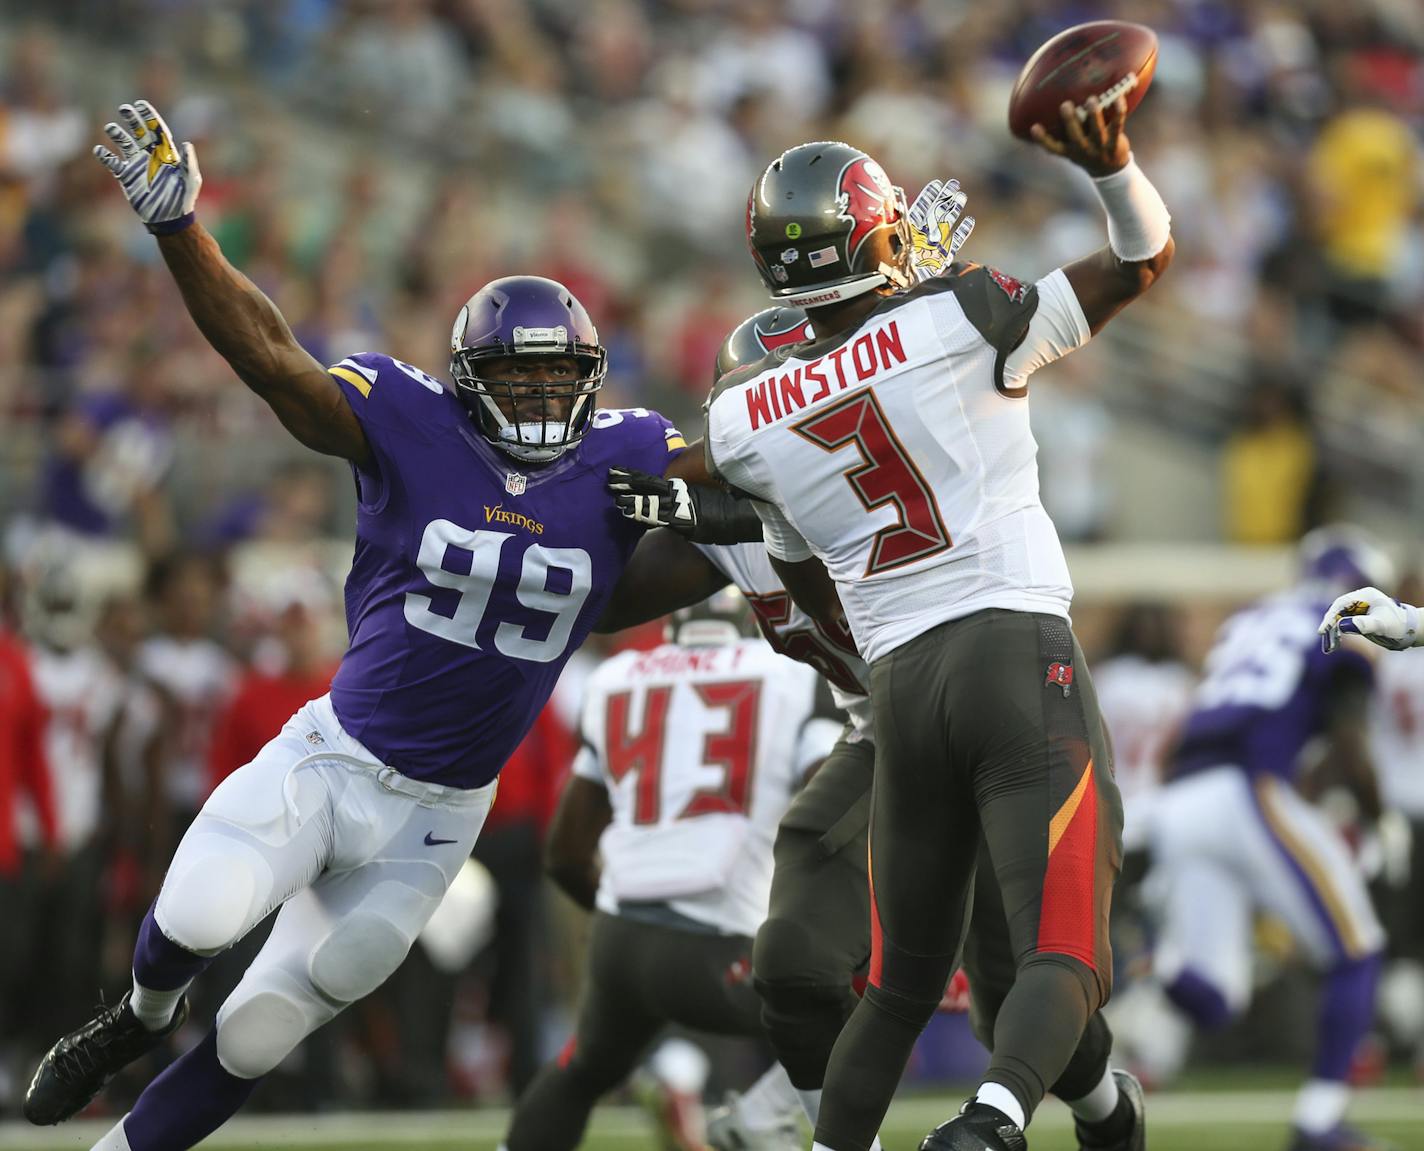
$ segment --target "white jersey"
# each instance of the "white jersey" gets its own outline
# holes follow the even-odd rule
[[[1061,269],[1030,287],[990,269],[970,265],[888,298],[851,333],[780,349],[719,383],[708,405],[706,442],[710,466],[733,486],[772,505],[765,514],[767,548],[778,558],[795,561],[817,556],[835,579],[858,648],[870,663],[940,623],[992,607],[1067,616],[1073,590],[1057,534],[1039,499],[1035,446],[1025,400],[1029,373],[1086,342],[1090,333],[1081,308]]]
[[[1372,716],[1371,745],[1385,805],[1417,819],[1424,818],[1424,681],[1424,649],[1409,649],[1404,651],[1384,653],[1375,661],[1376,695]]]
[[[122,676],[98,649],[86,647],[62,653],[37,646],[33,652],[33,675],[37,691],[46,708],[45,749],[50,768],[61,843],[66,850],[78,850],[92,838],[99,824],[103,784],[105,741],[124,698],[125,686]]]
[[[846,712],[852,726],[849,738],[854,742],[874,740],[873,719],[869,695],[869,667],[854,649],[849,637],[828,636],[790,597],[772,565],[764,545],[756,543],[724,545],[693,545],[740,590],[755,612],[762,633],[777,652],[815,668],[826,679],[837,706]]]
[[[1112,740],[1115,775],[1124,805],[1123,843],[1127,850],[1146,848],[1153,806],[1161,788],[1163,763],[1172,740],[1189,711],[1196,680],[1191,670],[1176,661],[1153,662],[1136,655],[1121,655],[1095,665],[1092,673],[1101,713]]]
[[[147,641],[140,650],[139,669],[168,696],[176,713],[169,719],[176,724],[172,735],[173,755],[164,769],[167,799],[182,810],[198,810],[208,789],[208,758],[213,733],[219,714],[235,688],[237,666],[222,646],[206,638],[183,640],[160,635]]]
[[[573,767],[575,774],[607,788],[614,815],[600,842],[603,865],[596,906],[615,915],[622,902],[662,901],[686,917],[728,934],[753,935],[768,911],[776,827],[809,766],[831,750],[840,725],[812,718],[818,677],[812,668],[777,655],[765,641],[748,639],[720,646],[690,647],[664,645],[649,652],[624,652],[603,663],[589,680],[582,716],[583,745]]]

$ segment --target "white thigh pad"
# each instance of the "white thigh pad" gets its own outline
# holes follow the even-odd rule
[[[264,856],[244,839],[214,831],[205,831],[197,824],[184,839],[167,873],[155,909],[155,918],[165,935],[186,949],[200,955],[213,954],[232,945],[254,926],[266,909],[273,885],[273,871]]]
[[[315,987],[328,997],[344,1004],[352,1003],[371,993],[393,973],[408,953],[413,940],[387,919],[368,911],[358,910],[337,924],[312,952],[310,960],[310,976]]]
[[[272,991],[266,991],[245,999],[224,1011],[218,1022],[216,1044],[218,1061],[230,1074],[245,1079],[259,1078],[272,1070],[324,1019],[311,1017],[298,1000]]]

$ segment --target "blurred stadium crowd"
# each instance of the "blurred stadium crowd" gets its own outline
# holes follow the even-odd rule
[[[197,335],[147,238],[88,151],[118,100],[150,98],[204,163],[203,218],[230,257],[272,296],[319,360],[379,348],[442,375],[451,317],[468,294],[489,278],[522,270],[560,278],[588,305],[611,356],[605,404],[653,406],[695,427],[718,343],[763,298],[741,246],[744,194],[765,160],[802,139],[845,138],[875,154],[911,195],[931,177],[961,178],[979,222],[968,254],[1030,277],[1102,242],[1084,189],[1006,134],[1004,108],[1020,64],[1048,35],[1082,19],[1115,14],[1151,25],[1163,38],[1160,71],[1132,142],[1173,211],[1178,265],[1122,336],[1057,368],[1036,394],[1046,501],[1066,539],[1091,542],[1128,536],[1108,464],[1126,427],[1180,438],[1217,476],[1209,536],[1245,544],[1282,544],[1364,494],[1384,516],[1424,512],[1417,429],[1424,406],[1424,12],[1414,0],[1132,0],[1128,2],[917,0],[235,0],[9,0],[0,16],[0,257],[0,675],[28,666],[35,691],[0,727],[46,746],[49,777],[25,749],[0,747],[0,917],[10,941],[0,948],[0,1087],[64,1019],[82,1019],[94,986],[123,982],[132,932],[181,830],[209,790],[324,686],[343,638],[326,539],[347,535],[352,501],[341,467],[305,457]],[[545,1051],[569,977],[542,894],[538,837],[569,758],[573,685],[513,766],[477,851],[502,895],[495,941],[466,974],[440,971],[420,953],[380,996],[316,1039],[342,1058],[310,1058],[268,1102],[429,1102],[520,1087]],[[1138,638],[1100,645],[1180,664],[1178,643]],[[1364,452],[1339,436],[1342,412],[1375,435]],[[1175,717],[1152,716],[1142,739],[1160,744]],[[1424,962],[1424,926],[1400,944]],[[124,577],[90,582],[83,559]],[[281,566],[243,559],[275,548]]]

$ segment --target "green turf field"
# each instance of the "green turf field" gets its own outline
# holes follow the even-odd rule
[[[339,1148],[343,1151],[494,1151],[508,1117],[500,1108],[461,1112],[348,1114],[311,1116],[256,1116],[238,1119],[203,1145],[218,1151],[309,1151]],[[1284,1146],[1292,1091],[1274,1088],[1262,1090],[1196,1090],[1155,1095],[1149,1099],[1149,1151],[1277,1151]],[[1374,1134],[1393,1140],[1402,1151],[1424,1151],[1424,1088],[1392,1087],[1361,1093],[1352,1116]],[[601,1108],[583,1147],[588,1151],[660,1151],[661,1146],[644,1114],[631,1106]],[[906,1098],[893,1109],[883,1133],[887,1151],[913,1151],[922,1136],[959,1104],[959,1096]],[[41,1132],[20,1124],[0,1123],[0,1151],[83,1151],[110,1125],[103,1121],[84,1121]],[[1051,1100],[1040,1112],[1030,1132],[1031,1151],[1072,1151],[1076,1148],[1067,1111]]]

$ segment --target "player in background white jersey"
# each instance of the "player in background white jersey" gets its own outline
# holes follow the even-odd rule
[[[867,994],[842,1033],[830,1063],[815,1144],[824,1151],[866,1151],[883,1117],[915,1040],[937,1003],[963,934],[978,848],[986,840],[1009,913],[1018,972],[996,1019],[993,1059],[974,1101],[924,1141],[924,1148],[1011,1151],[1028,1146],[1022,1130],[1047,1087],[1057,1079],[1112,985],[1106,915],[1120,858],[1121,809],[1094,695],[1068,625],[1071,585],[1056,534],[1038,498],[1034,445],[1025,404],[1030,373],[1082,344],[1165,271],[1173,252],[1167,208],[1130,156],[1121,102],[1107,119],[1092,101],[1083,121],[1065,104],[1062,144],[1036,129],[1036,140],[1089,172],[1107,212],[1110,245],[1031,284],[984,268],[962,267],[911,288],[905,199],[871,158],[844,144],[814,143],[791,149],[772,163],[751,190],[747,216],[749,245],[774,299],[807,307],[818,339],[780,350],[720,382],[709,402],[705,437],[709,470],[733,488],[770,504],[765,541],[791,594],[818,620],[845,617],[871,669],[877,740],[871,864],[873,956]],[[1141,1145],[1140,1123],[1116,1106],[1116,1083],[1104,1085],[1125,1128],[1088,1133],[1096,1146]]]
[[[805,777],[832,749],[842,725],[816,715],[817,675],[812,668],[779,656],[764,640],[745,638],[748,612],[738,592],[726,591],[674,618],[669,642],[649,652],[627,651],[607,661],[589,678],[581,722],[583,744],[551,827],[547,853],[552,878],[576,901],[595,911],[576,1033],[563,1054],[541,1072],[521,1098],[505,1142],[506,1151],[557,1151],[578,1146],[595,1101],[626,1078],[667,1022],[720,1034],[761,1035],[760,1002],[751,981],[751,942],[768,909],[776,826]],[[783,1072],[775,1069],[782,1105],[774,1147],[797,1147],[796,1098]]]

